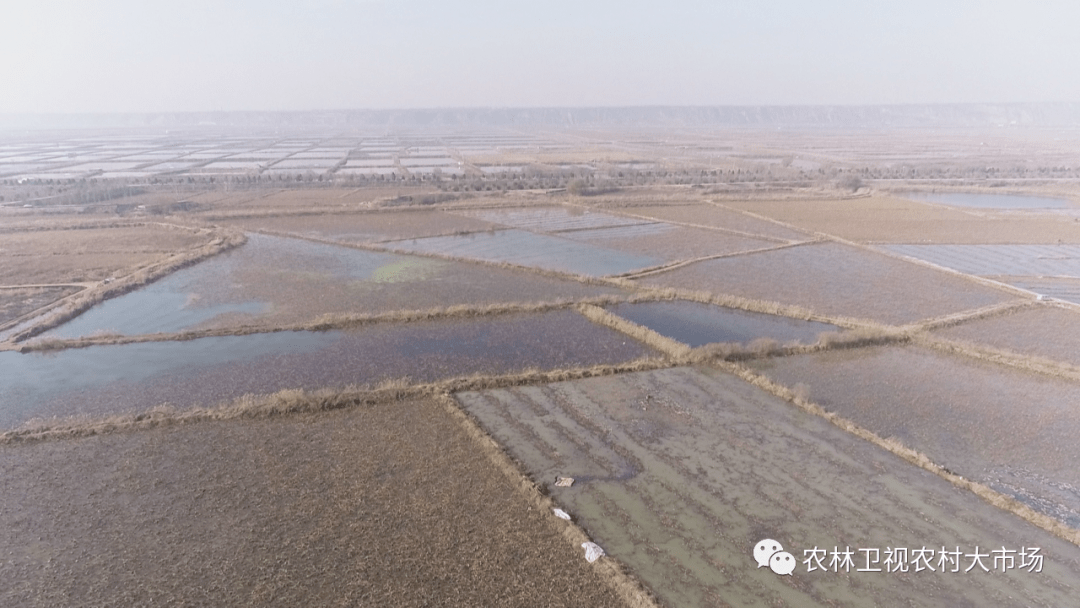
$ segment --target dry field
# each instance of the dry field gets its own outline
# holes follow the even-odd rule
[[[631,568],[668,606],[1056,606],[1069,603],[1080,578],[1080,561],[1075,547],[904,461],[730,375],[706,368],[677,368],[541,385],[456,394],[463,407],[525,467],[599,544]],[[859,567],[866,567],[857,547],[962,547],[1041,546],[1054,566],[1038,575],[1026,572],[994,573],[900,572],[807,572],[803,552],[816,546],[830,550],[851,546]],[[779,576],[753,562],[754,544],[765,538],[777,539],[799,561],[793,577]],[[557,475],[576,478],[571,488],[554,486]]]
[[[804,230],[824,233],[858,242],[903,243],[980,244],[1029,243],[1033,244],[1080,243],[1080,226],[1072,218],[1047,216],[1019,217],[1013,213],[958,209],[907,200],[893,195],[875,195],[867,197],[829,200],[772,201],[766,200],[724,201],[725,205],[785,222]]]
[[[63,230],[40,230],[4,233],[2,237],[0,253],[4,262],[0,267],[0,285],[32,285],[92,282],[124,274],[142,266],[181,251],[194,249],[209,242],[209,235],[196,233],[190,230],[146,224],[111,228],[94,228]]]
[[[1039,306],[1008,314],[973,321],[940,330],[934,333],[947,338],[977,343],[1026,355],[1052,359],[1080,366],[1080,312],[1071,308],[1052,306]]]
[[[901,324],[998,303],[1011,298],[1008,293],[953,275],[854,247],[837,243],[819,243],[701,262],[667,272],[647,276],[641,280],[648,285],[707,291],[804,307],[822,315],[861,318],[889,324]]]
[[[0,289],[0,325],[10,322],[34,311],[59,299],[77,292],[80,288],[76,286],[69,287],[40,287]]]
[[[786,387],[801,385],[810,400],[883,437],[894,437],[903,444],[927,455],[931,460],[963,476],[987,484],[1004,493],[1032,499],[1031,507],[1080,528],[1080,445],[1073,439],[1080,430],[1080,411],[1071,405],[1080,400],[1080,383],[911,346],[887,346],[784,357],[755,362],[752,367]],[[997,486],[996,479],[1012,479]]]
[[[484,450],[438,402],[415,400],[276,419],[197,423],[137,432],[0,447],[0,559],[4,560],[0,604],[11,607],[180,605],[189,606],[624,606],[608,579],[564,536],[567,525],[530,497],[484,455]]]

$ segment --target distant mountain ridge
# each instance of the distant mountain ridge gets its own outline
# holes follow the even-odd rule
[[[676,106],[555,108],[470,108],[280,112],[205,112],[94,114],[0,114],[0,129],[74,129],[235,127],[264,129],[325,128],[342,130],[456,128],[528,128],[565,129],[599,127],[700,127],[881,128],[972,127],[1017,125],[1046,127],[1080,126],[1080,103],[1030,103],[988,104],[924,104],[841,106],[837,105],[684,107]]]

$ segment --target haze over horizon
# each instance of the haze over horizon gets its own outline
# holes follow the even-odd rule
[[[198,112],[483,107],[578,107],[1080,102],[1080,44],[1071,29],[1080,16],[1080,5],[1057,0],[1031,5],[1013,1],[896,2],[839,0],[818,3],[680,0],[664,3],[556,0],[542,5],[514,6],[483,0],[451,4],[420,0],[312,0],[292,3],[239,0],[226,5],[196,0],[167,9],[130,0],[46,0],[7,7],[10,31],[0,38],[0,113]]]

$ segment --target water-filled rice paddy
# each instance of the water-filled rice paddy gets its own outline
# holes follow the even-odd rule
[[[1056,277],[1065,276],[1080,278],[1080,245],[924,245],[898,244],[882,246],[887,250],[929,262],[961,272],[978,275],[1019,275]]]
[[[432,253],[497,262],[506,262],[519,265],[593,276],[615,275],[660,264],[665,260],[657,256],[629,253],[579,242],[559,237],[533,233],[515,229],[508,229],[487,233],[477,233],[396,241],[386,246],[405,252]]]
[[[805,385],[809,398],[829,411],[834,411],[883,437],[896,437],[907,446],[925,453],[930,459],[962,476],[993,485],[994,471],[1009,467],[1034,473],[1027,478],[1013,481],[1012,488],[994,488],[1023,498],[1016,488],[1041,500],[1029,505],[1074,527],[1080,525],[1080,445],[1073,439],[1080,430],[1080,411],[1072,405],[1080,399],[1080,384],[1060,379],[916,347],[869,347],[865,348],[786,357],[755,362],[751,365],[772,379],[787,386]]]
[[[970,605],[1051,606],[1068,601],[1080,578],[1080,563],[1073,547],[933,475],[733,377],[710,369],[676,368],[536,386],[461,393],[455,397],[536,479],[544,482],[553,498],[611,555],[626,564],[669,606],[812,606]],[[1037,576],[1026,571],[964,577],[957,573],[807,572],[803,550],[851,546],[858,559],[857,547],[970,547],[976,547],[1039,546],[1052,555],[1053,570]],[[800,562],[791,577],[780,576],[754,563],[754,544],[765,538],[777,539]],[[553,486],[557,475],[576,478],[570,488]]]
[[[974,342],[1022,354],[1048,358],[1080,366],[1080,311],[1053,306],[1040,306],[1007,314],[967,322],[934,332],[944,337]]]
[[[218,607],[370,605],[385,606],[622,606],[607,583],[582,557],[582,551],[562,537],[563,524],[528,501],[440,405],[422,401],[403,402],[281,418],[200,423],[85,438],[0,447],[0,552],[4,563],[0,605],[12,607],[181,605]]]
[[[532,277],[507,269],[478,267],[462,263],[354,249],[288,238],[252,234],[244,246],[180,271],[136,291],[103,302],[73,320],[49,332],[43,337],[78,337],[101,333],[140,334],[247,324],[269,325],[307,322],[329,313],[375,313],[406,309],[414,310],[461,304],[473,304],[583,297],[615,292],[612,288],[596,287],[548,277]]]
[[[268,393],[288,388],[340,387],[406,376],[417,382],[477,373],[500,374],[531,368],[550,369],[626,362],[655,352],[616,331],[592,323],[572,310],[561,310],[543,313],[445,319],[407,323],[384,323],[347,330],[316,332],[283,332],[204,338],[185,341],[152,342],[99,346],[42,353],[0,352],[0,427],[12,427],[35,417],[88,416],[144,410],[165,402],[180,407],[215,404],[250,393]]]
[[[986,209],[1033,209],[1066,208],[1075,206],[1069,201],[1064,199],[1047,197],[1010,194],[956,193],[927,193],[913,192],[903,194],[905,198],[959,207]]]
[[[814,343],[819,333],[839,330],[835,325],[757,313],[686,301],[661,301],[659,302],[626,303],[608,307],[615,314],[653,330],[660,334],[693,347],[714,343],[737,343],[746,344],[758,338],[768,338],[782,342],[798,341],[804,343]]]
[[[1002,302],[1010,297],[1007,293],[953,275],[861,249],[836,243],[821,243],[705,261],[641,279],[647,284],[710,291],[804,307],[821,314],[865,318],[892,324],[904,323]]]

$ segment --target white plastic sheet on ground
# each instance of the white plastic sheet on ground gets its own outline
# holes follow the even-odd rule
[[[591,542],[586,542],[581,545],[585,550],[585,554],[586,560],[590,563],[594,562],[605,554],[603,549],[596,544]]]
[[[571,487],[575,480],[571,477],[556,477],[555,487]]]
[[[567,521],[571,520],[571,516],[564,511],[558,508],[553,508],[553,513],[558,517]]]

